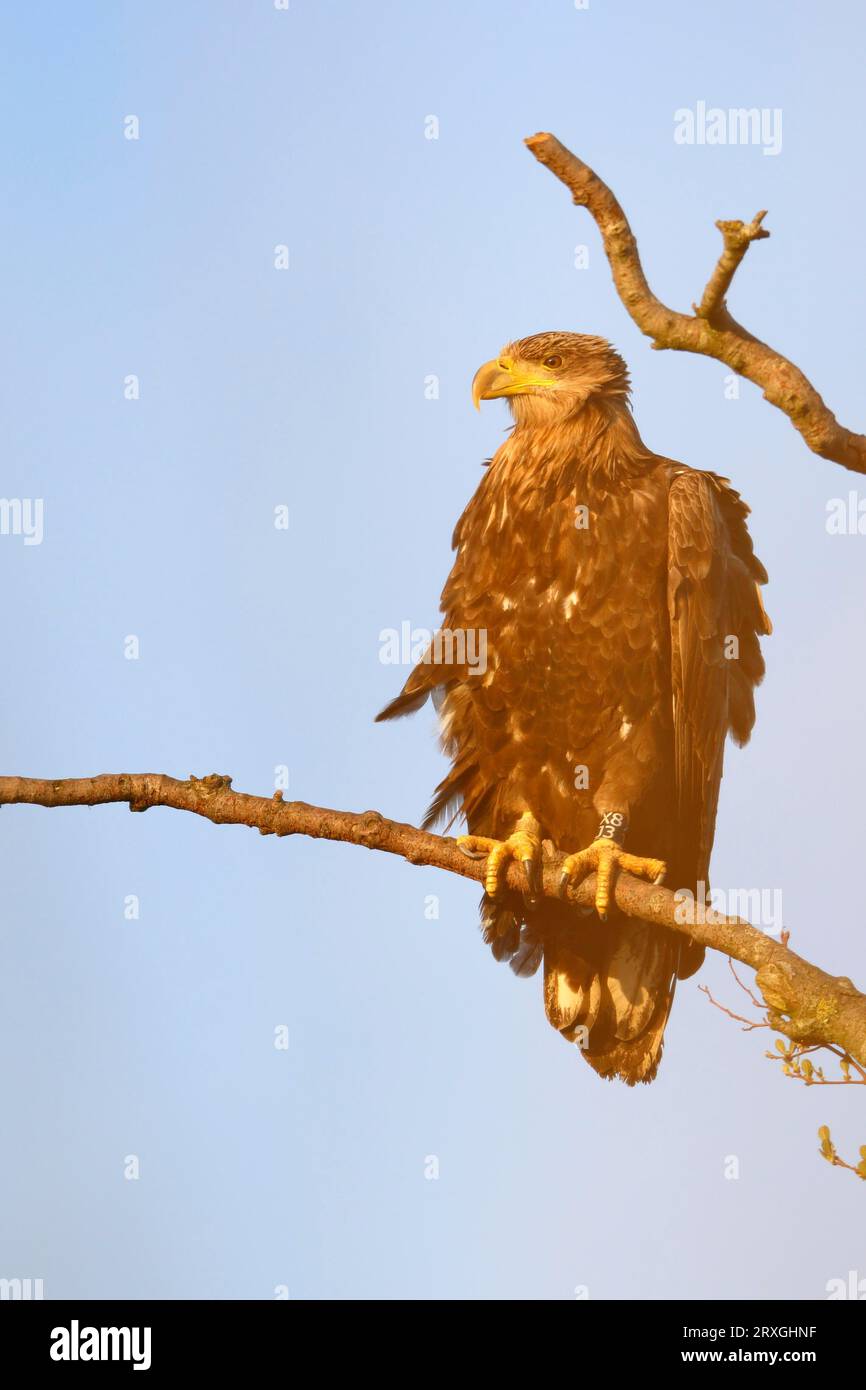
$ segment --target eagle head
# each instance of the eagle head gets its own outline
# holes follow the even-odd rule
[[[630,388],[625,362],[607,341],[599,337],[566,332],[543,332],[509,343],[496,358],[486,363],[477,371],[472,384],[473,401],[478,409],[482,400],[506,397],[517,424],[526,423],[549,424],[578,412],[592,396],[625,402]]]

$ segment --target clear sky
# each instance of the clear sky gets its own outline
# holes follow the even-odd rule
[[[815,456],[748,382],[729,400],[719,363],[650,350],[615,296],[593,223],[521,146],[524,135],[550,128],[610,181],[630,215],[655,292],[681,309],[698,298],[720,247],[713,220],[767,209],[772,238],[753,247],[731,298],[736,317],[798,361],[851,427],[864,427],[863,11],[856,3],[732,0],[727,4],[481,0],[436,3],[273,0],[75,4],[6,7],[0,26],[3,497],[44,500],[43,543],[0,535],[4,666],[2,771],[56,777],[112,771],[228,772],[239,789],[269,795],[284,765],[292,798],[417,821],[443,768],[430,712],[392,726],[371,723],[406,674],[379,661],[382,628],[434,625],[453,526],[508,422],[501,402],[472,412],[470,377],[508,338],[557,327],[606,335],[632,367],[637,422],[652,448],[731,477],[752,504],[755,543],[772,576],[766,602],[776,624],[753,744],[729,753],[713,866],[717,887],[780,890],[795,949],[863,985],[865,925],[855,886],[863,858],[864,536],[827,534],[827,504],[859,481]],[[348,846],[269,838],[169,811],[20,809],[0,813],[0,1033],[3,1052],[0,1277],[43,1278],[45,1295],[270,1298],[281,1285],[294,1297],[523,1298],[824,1297],[828,1280],[866,1273],[862,1189],[818,1158],[816,1128],[826,1121],[847,1157],[866,1139],[861,1091],[799,1087],[763,1057],[769,1035],[743,1033],[688,982],[679,990],[658,1082],[636,1090],[601,1082],[545,1023],[538,979],[523,983],[494,963],[477,933],[475,885]],[[781,110],[781,147],[676,143],[676,110]],[[719,958],[698,977],[735,1008],[745,1003]]]

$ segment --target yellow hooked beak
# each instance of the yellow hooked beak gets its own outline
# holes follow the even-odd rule
[[[480,401],[522,394],[532,388],[549,388],[555,384],[555,377],[542,375],[537,368],[533,369],[522,368],[509,357],[501,357],[484,364],[476,373],[472,383],[472,397],[475,407],[480,410]]]

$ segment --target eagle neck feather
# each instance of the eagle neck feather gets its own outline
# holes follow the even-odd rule
[[[518,471],[528,482],[539,481],[539,473],[548,481],[562,481],[582,475],[603,485],[627,480],[645,472],[654,461],[654,455],[644,445],[625,399],[618,398],[593,398],[572,414],[561,416],[554,421],[525,419],[519,420],[493,460],[493,466],[501,462],[507,472]]]

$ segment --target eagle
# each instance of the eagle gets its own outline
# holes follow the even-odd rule
[[[696,893],[708,881],[726,736],[744,745],[755,723],[754,690],[765,672],[759,637],[772,631],[759,588],[768,580],[746,529],[749,509],[726,478],[656,455],[644,444],[631,412],[629,375],[622,357],[600,336],[548,331],[514,341],[475,374],[472,400],[507,399],[514,423],[457,524],[453,538],[455,560],[440,601],[444,620],[398,696],[376,716],[380,721],[414,712],[432,697],[451,769],[435,791],[424,825],[464,818],[468,833],[457,839],[463,852],[486,860],[481,929],[495,957],[526,977],[542,966],[546,1018],[602,1076],[634,1084],[654,1080],[677,979],[689,978],[703,962],[703,948],[683,934],[625,916],[615,905],[614,883],[620,871]],[[554,852],[563,853],[562,886],[596,873],[595,906],[585,911],[539,893],[541,868]],[[511,859],[524,865],[524,895],[508,891],[504,878]]]

